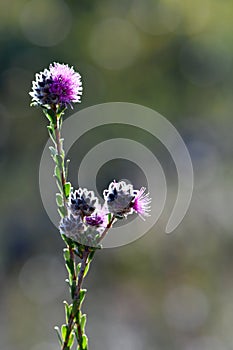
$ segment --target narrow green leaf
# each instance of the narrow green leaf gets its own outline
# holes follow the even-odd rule
[[[71,287],[73,283],[73,277],[69,272],[69,281]]]
[[[79,301],[80,299],[80,306],[83,301],[85,297],[85,295],[87,291],[86,289],[81,289],[80,292]]]
[[[48,126],[47,127],[49,134],[50,137],[54,144],[55,145],[56,145],[56,141],[55,137],[54,126],[51,124]]]
[[[63,158],[63,160],[65,155],[63,146],[64,140],[62,137],[60,140],[60,144],[61,154]]]
[[[54,327],[54,328],[57,334],[59,341],[60,345],[62,345],[62,340],[59,327],[57,326]]]
[[[54,175],[56,179],[57,186],[61,194],[63,194],[62,181],[59,177],[58,179],[56,175]]]
[[[89,258],[89,262],[90,264],[92,260],[93,260],[96,249],[95,249],[90,253]]]
[[[67,182],[64,186],[64,191],[66,198],[68,198],[70,194],[71,187],[71,183],[69,182]]]
[[[68,178],[68,168],[70,161],[69,159],[66,160],[65,173],[65,177]]]
[[[70,270],[69,263],[67,263],[66,261],[65,266],[69,274],[69,280],[68,278],[70,285],[72,282],[72,275]]]
[[[83,350],[87,350],[88,348],[88,339],[86,335],[84,334],[82,337],[82,346]]]
[[[73,262],[70,258],[66,260],[65,263],[66,266],[69,273],[72,275],[74,274],[74,264]]]
[[[64,248],[63,251],[63,255],[65,260],[69,260],[70,258],[70,253],[68,248]]]
[[[60,193],[56,193],[56,202],[59,207],[62,207],[63,205],[63,198],[61,194]]]
[[[48,120],[50,121],[52,125],[55,125],[56,123],[56,116],[53,110],[52,109],[44,108],[43,107],[43,112]]]
[[[84,332],[85,330],[86,321],[87,319],[86,314],[83,314],[81,317],[81,323],[80,321],[82,331]]]
[[[61,235],[62,239],[64,240],[66,244],[72,248],[73,248],[74,244],[74,242],[69,238],[64,235]]]
[[[55,147],[51,146],[49,146],[50,152],[52,157],[55,158],[57,155],[57,151]]]
[[[70,304],[70,305],[65,301],[63,302],[65,306],[65,308],[66,322],[68,323],[69,318],[72,312],[73,304]]]
[[[57,114],[58,118],[61,118],[62,115],[64,115],[64,113],[67,108],[68,107],[59,107],[57,110]],[[60,125],[62,121],[63,120],[60,120]]]
[[[63,341],[65,341],[67,332],[67,325],[65,324],[64,323],[61,327],[61,334]]]
[[[78,329],[76,326],[74,329],[75,335],[77,342],[79,341],[79,336]],[[80,350],[79,344],[77,347],[77,350]]]
[[[88,263],[85,268],[84,273],[84,278],[86,276],[88,272],[90,267],[90,263]]]
[[[68,348],[71,348],[73,346],[74,340],[74,333],[73,331],[70,335],[68,343]]]
[[[112,214],[110,212],[108,215],[108,225],[110,223],[112,218]]]
[[[58,166],[56,165],[54,169],[54,174],[57,179],[61,180],[61,172]]]
[[[66,216],[66,211],[65,207],[59,207],[58,210],[59,214],[61,217],[62,218]]]
[[[59,168],[59,169],[63,169],[63,160],[62,156],[61,156],[57,154],[54,155],[55,159],[54,159]]]

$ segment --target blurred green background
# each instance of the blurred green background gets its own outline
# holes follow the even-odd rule
[[[132,244],[119,248],[103,250],[97,254],[86,282],[89,293],[83,309],[88,313],[87,332],[90,338],[90,349],[99,350],[224,350],[233,349],[233,259],[232,210],[233,206],[232,173],[233,43],[233,2],[228,0],[140,0],[82,0],[78,1],[46,0],[13,0],[0,2],[0,147],[1,211],[0,230],[0,348],[6,350],[55,350],[59,348],[53,326],[64,321],[62,300],[69,297],[65,283],[66,274],[62,258],[63,241],[44,210],[40,197],[38,178],[39,162],[47,138],[46,121],[39,109],[29,107],[30,101],[28,94],[35,72],[42,70],[54,61],[64,62],[74,66],[82,74],[84,93],[81,105],[75,106],[74,111],[95,104],[113,101],[133,102],[155,109],[173,123],[185,140],[193,161],[195,180],[194,194],[188,214],[172,235],[165,235],[164,230],[176,191],[176,173],[168,154],[155,145],[169,180],[168,203],[159,221],[149,233]],[[148,142],[145,134],[141,142]]]

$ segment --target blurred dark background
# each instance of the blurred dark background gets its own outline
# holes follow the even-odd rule
[[[232,163],[233,51],[233,2],[228,0],[117,0],[68,1],[56,0],[12,0],[0,2],[0,177],[1,181],[0,230],[0,348],[6,350],[55,350],[59,348],[53,326],[64,321],[62,300],[69,298],[64,280],[66,276],[62,258],[63,243],[57,230],[50,221],[41,203],[38,179],[40,156],[47,140],[46,121],[40,109],[29,108],[30,100],[28,95],[35,72],[41,71],[53,61],[64,62],[74,66],[82,75],[84,90],[82,103],[67,114],[92,105],[112,101],[134,102],[155,109],[173,123],[185,140],[193,161],[195,180],[194,194],[189,211],[181,224],[171,236],[165,235],[166,212],[152,230],[142,238],[127,246],[105,250],[97,253],[86,283],[89,292],[84,308],[88,315],[87,332],[90,338],[90,349],[101,350],[223,350],[233,349],[233,259],[232,210],[233,204],[232,178],[233,170]],[[176,180],[170,182],[168,195],[176,192]],[[168,155],[164,153],[165,170]]]

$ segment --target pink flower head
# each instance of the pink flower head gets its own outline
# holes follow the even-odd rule
[[[80,98],[82,94],[82,85],[81,78],[80,74],[74,71],[73,67],[70,67],[66,64],[54,63],[49,65],[49,70],[51,74],[52,82],[49,89],[51,94],[57,95],[58,103],[66,105],[72,103],[81,102]]]
[[[81,77],[79,73],[74,71],[73,67],[70,67],[66,64],[55,63],[50,64],[49,68],[41,72],[36,74],[35,79],[32,84],[32,91],[29,93],[32,98],[32,105],[37,105],[44,106],[50,108],[54,106],[58,106],[61,107],[69,105],[72,107],[71,103],[81,102],[81,97],[83,88],[82,87]]]
[[[137,192],[135,197],[132,203],[132,207],[135,212],[139,214],[140,217],[144,220],[145,220],[144,217],[146,217],[150,216],[149,211],[150,213],[150,208],[151,198],[149,197],[149,193],[145,193],[146,189],[147,188],[143,187],[139,190],[135,192]]]

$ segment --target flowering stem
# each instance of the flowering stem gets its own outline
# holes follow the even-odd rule
[[[66,246],[63,250],[65,263],[68,273],[68,280],[72,303],[64,302],[65,306],[66,323],[59,328],[55,327],[60,342],[61,350],[72,350],[75,336],[77,341],[77,350],[88,350],[88,340],[85,333],[86,315],[82,313],[81,308],[86,292],[82,287],[85,278],[96,250],[101,248],[100,243],[105,237],[108,231],[117,219],[122,219],[135,212],[142,216],[149,216],[151,200],[143,187],[139,190],[134,190],[133,186],[122,181],[118,182],[114,181],[110,183],[109,188],[103,191],[105,204],[102,208],[93,192],[80,188],[74,192],[71,187],[71,183],[67,181],[67,166],[61,133],[63,115],[68,106],[72,107],[71,103],[81,102],[80,98],[82,94],[82,83],[80,74],[66,64],[52,63],[48,68],[36,75],[32,85],[32,90],[29,94],[32,98],[31,106],[40,106],[49,122],[48,131],[53,144],[49,147],[55,164],[54,173],[58,189],[56,196],[56,202],[61,219],[59,230]],[[76,256],[80,257],[80,263],[76,262]]]

